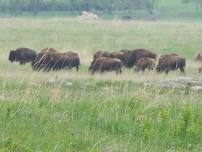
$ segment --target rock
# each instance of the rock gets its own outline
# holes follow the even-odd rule
[[[196,91],[202,91],[202,86],[195,86],[191,87],[191,90]]]
[[[184,89],[189,88],[194,91],[197,91],[202,90],[202,82],[196,79],[189,77],[179,77],[177,78],[176,78],[168,80],[162,81],[157,84],[157,87],[161,88],[165,88],[180,89]]]

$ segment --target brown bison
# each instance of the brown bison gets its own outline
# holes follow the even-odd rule
[[[91,71],[93,75],[96,72],[100,72],[102,73],[108,71],[116,71],[117,75],[118,73],[122,73],[122,69],[123,65],[120,59],[111,58],[105,57],[101,57],[97,59],[94,63],[90,65],[89,70],[90,71]]]
[[[138,71],[143,71],[143,73],[146,69],[150,70],[154,70],[153,69],[155,66],[155,60],[152,58],[142,57],[144,58],[140,58],[135,66],[135,69],[133,70]]]
[[[50,59],[49,63],[53,71],[54,70],[60,70],[65,68],[72,69],[74,67],[76,67],[77,72],[79,70],[80,62],[79,56],[75,54],[72,54],[68,52],[64,53],[57,53],[52,55]]]
[[[123,53],[125,52],[118,51],[116,52],[112,52],[111,55],[112,58],[116,58],[121,60],[124,66],[125,65],[127,64],[127,59],[125,54]]]
[[[136,49],[134,50],[121,50],[120,53],[121,51],[124,55],[124,61],[123,63],[126,67],[131,68],[136,64],[137,64],[138,60],[143,57],[146,57],[156,59],[157,55],[154,53],[148,50],[144,49]]]
[[[32,66],[33,70],[40,70],[45,71],[50,69],[51,68],[50,66],[50,62],[49,64],[51,56],[53,53],[49,52],[40,52],[39,54],[38,52],[36,59],[32,62]]]
[[[90,63],[93,64],[98,58],[103,57],[112,57],[111,52],[103,51],[97,51],[93,56],[93,61]]]
[[[58,51],[56,49],[52,48],[45,48],[41,50],[39,54],[38,52],[36,59],[32,62],[32,66],[33,70],[47,70],[51,68],[50,65],[49,61],[51,57],[51,55],[57,53]]]
[[[79,71],[80,61],[78,54],[73,52],[57,53],[57,51],[51,49],[48,51],[41,51],[37,56],[36,61],[35,59],[33,63],[32,61],[32,66],[34,70],[41,70],[45,71],[56,70],[60,70],[66,68],[73,69],[71,68],[76,67],[77,71],[78,69]]]
[[[12,62],[16,62],[14,61],[19,62],[20,62],[21,66],[22,64],[26,64],[26,63],[34,61],[37,55],[35,51],[31,49],[27,48],[18,48],[15,50],[11,50],[9,54],[9,61]]]
[[[171,55],[166,55],[160,56],[159,60],[158,61],[158,65],[156,67],[156,71],[159,72],[165,72],[166,74],[170,71],[171,71],[175,70],[180,69],[180,71],[184,74],[185,74],[185,70],[184,69],[186,65],[186,61],[185,58],[183,58],[176,54],[169,54]]]
[[[97,58],[102,57],[111,57],[111,53],[106,51],[98,51],[94,54],[93,58],[94,62]]]
[[[45,48],[41,50],[39,54],[38,52],[36,59],[32,62],[32,66],[33,70],[41,70],[46,71],[51,69],[50,62],[49,64],[50,60],[50,59],[52,55],[53,54],[57,53],[57,50],[53,48]]]

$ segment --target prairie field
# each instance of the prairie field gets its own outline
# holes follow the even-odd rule
[[[173,53],[177,53],[186,58],[186,77],[190,77],[202,81],[202,75],[198,73],[199,64],[193,62],[193,56],[198,52],[202,51],[202,23],[180,22],[166,22],[132,21],[128,22],[116,20],[110,21],[101,20],[97,21],[81,21],[77,19],[69,18],[45,18],[0,18],[0,117],[0,152],[30,152],[34,151],[41,152],[64,152],[128,152],[141,151],[145,152],[180,151],[187,152],[192,151],[197,152],[202,151],[202,91],[194,91],[190,89],[189,85],[184,89],[179,89],[159,88],[158,83],[167,80],[182,77],[182,74],[178,71],[171,72],[167,75],[149,71],[142,73],[136,73],[131,69],[124,69],[122,74],[118,75],[114,73],[96,74],[92,76],[88,71],[88,67],[92,59],[93,53],[99,50],[117,51],[123,49],[128,49],[143,48],[151,50],[159,54]],[[56,72],[34,72],[29,64],[21,66],[17,63],[10,63],[8,60],[9,51],[19,47],[26,47],[34,49],[38,52],[43,48],[52,47],[62,52],[69,50],[78,52],[81,60],[81,66],[79,71],[74,70],[64,70]]]

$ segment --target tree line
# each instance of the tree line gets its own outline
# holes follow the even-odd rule
[[[66,12],[83,11],[101,11],[109,13],[111,13],[115,11],[126,11],[129,13],[135,10],[143,10],[150,14],[154,14],[155,10],[159,9],[161,5],[164,0],[0,0],[0,14],[7,13],[14,15],[19,15],[24,12],[30,12],[34,15],[35,15],[42,11],[62,11]],[[197,13],[201,14],[202,10],[202,0],[178,0],[184,3],[194,3],[197,11]]]

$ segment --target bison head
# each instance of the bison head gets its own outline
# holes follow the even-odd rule
[[[16,56],[17,56],[16,52],[17,51],[11,50],[9,54],[9,60],[10,62],[14,62],[16,60]]]

